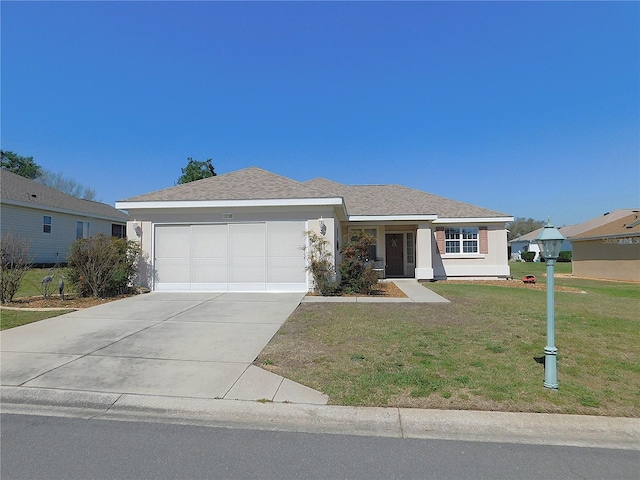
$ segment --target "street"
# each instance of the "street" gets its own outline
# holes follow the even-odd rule
[[[639,451],[575,447],[412,439],[231,429],[157,423],[3,414],[1,418],[1,475],[3,479],[144,479],[301,479],[308,478],[331,479],[337,478],[396,479],[475,479],[480,478],[503,479],[582,479],[587,478],[638,479]]]

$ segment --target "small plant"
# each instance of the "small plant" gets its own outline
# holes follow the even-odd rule
[[[521,255],[522,259],[526,262],[533,262],[536,254],[535,252],[523,252]]]
[[[306,270],[312,274],[316,291],[321,295],[325,296],[338,294],[339,290],[340,284],[336,277],[334,266],[333,257],[328,249],[329,243],[325,238],[312,231],[305,232],[309,241],[309,245],[302,248],[305,253],[307,263]]]
[[[136,267],[139,251],[139,247],[135,242],[101,234],[84,239],[77,240],[71,245],[68,261],[69,280],[74,284],[81,296],[91,296],[103,298],[117,295],[126,291],[136,273]]]
[[[571,262],[572,260],[572,251],[559,251],[559,256],[557,260],[559,262]]]
[[[0,243],[0,271],[1,275],[0,290],[0,302],[7,303],[11,301],[18,290],[26,273],[29,270],[34,257],[30,252],[30,242],[12,233],[8,233],[2,236]]]
[[[370,246],[375,242],[375,238],[371,235],[361,230],[353,230],[341,250],[342,260],[339,265],[339,269],[341,276],[341,287],[346,293],[361,294],[371,294],[375,286],[378,282],[378,275],[373,269],[371,260],[369,257]]]

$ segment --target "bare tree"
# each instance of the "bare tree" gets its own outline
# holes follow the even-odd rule
[[[0,302],[7,303],[11,301],[18,290],[26,273],[30,268],[35,257],[30,253],[30,242],[10,232],[2,236],[0,244],[0,268],[1,272],[0,293]]]

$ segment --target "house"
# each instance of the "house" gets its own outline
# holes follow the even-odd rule
[[[573,274],[577,276],[640,282],[640,209],[632,210],[630,214],[621,218],[614,219],[598,227],[580,233],[571,237],[573,245]]]
[[[533,262],[539,262],[541,258],[540,253],[540,249],[536,240],[543,228],[540,228],[509,241],[508,243],[510,247],[512,260],[519,260],[523,252],[534,252],[535,254]],[[566,237],[572,226],[557,227],[560,232],[565,238],[561,246],[560,251],[571,251],[572,249],[571,242]]]
[[[383,265],[386,277],[404,277],[428,280],[457,277],[504,278],[510,275],[508,262],[505,223],[514,220],[511,216],[398,185],[345,185],[324,179],[299,182],[255,167],[251,167],[119,201],[115,207],[129,211],[128,237],[140,241],[143,252],[148,256],[147,271],[140,273],[154,290],[229,291],[308,291],[311,285],[302,248],[307,243],[306,231],[313,231],[325,237],[334,259],[340,260],[339,251],[351,229],[361,229],[371,233],[376,239],[372,254]]]
[[[629,209],[619,209],[614,211],[605,213],[603,215],[578,224],[558,227],[558,229],[565,238],[561,246],[560,251],[573,251],[572,238],[587,231],[625,217],[631,214],[635,210]],[[540,251],[538,246],[536,240],[543,228],[540,228],[526,234],[511,240],[508,242],[511,249],[511,258],[516,261],[518,252],[537,252],[534,261],[540,261]]]
[[[18,175],[2,168],[0,175],[1,187],[0,197],[1,201],[0,230],[2,234],[12,233],[30,242],[30,251],[35,256],[34,263],[41,264],[65,263],[70,245],[78,238],[83,238],[100,233],[121,237],[125,237],[128,215],[106,204],[77,198]]]

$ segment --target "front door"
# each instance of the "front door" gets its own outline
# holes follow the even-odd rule
[[[403,234],[392,233],[394,234],[386,234],[385,239],[386,261],[386,276],[404,276],[404,261],[403,238]]]

